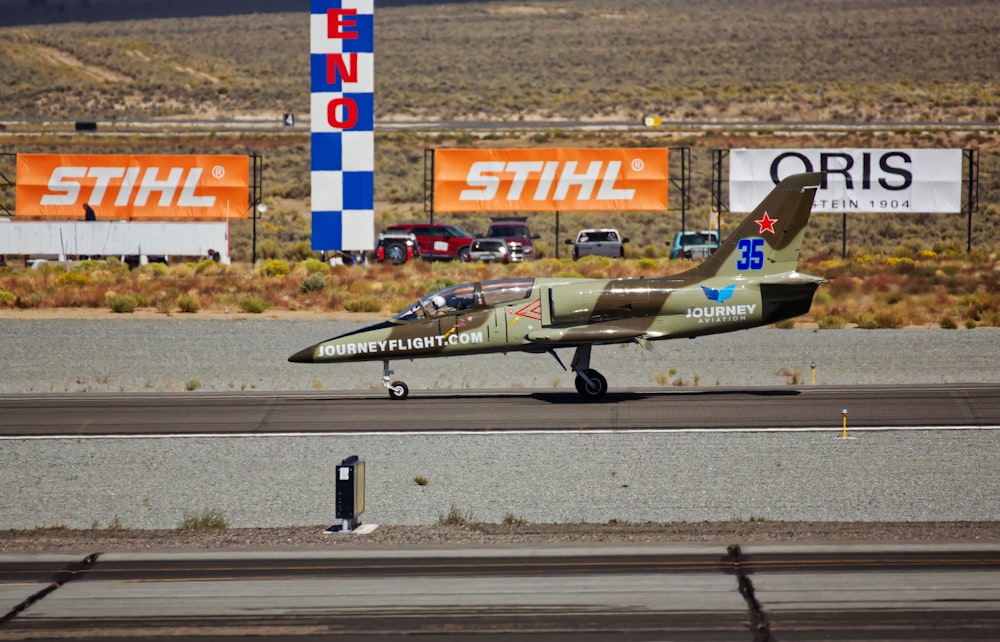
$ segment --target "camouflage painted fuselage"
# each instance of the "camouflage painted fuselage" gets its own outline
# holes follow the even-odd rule
[[[717,279],[663,278],[602,280],[596,279],[535,279],[527,298],[416,319],[394,319],[324,341],[293,355],[290,361],[310,363],[404,359],[477,353],[518,351],[543,352],[550,348],[699,336],[768,324],[807,312],[819,280],[804,276],[779,283],[763,283],[740,279]]]
[[[404,359],[508,351],[544,352],[553,348],[650,341],[706,335],[769,324],[806,313],[821,279],[796,272],[798,256],[820,174],[804,174],[784,179],[714,254],[694,269],[676,276],[633,279],[512,279],[463,284],[428,295],[391,320],[320,342],[293,355],[289,361],[311,363]]]

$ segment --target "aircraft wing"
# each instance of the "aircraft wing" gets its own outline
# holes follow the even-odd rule
[[[633,341],[646,335],[646,331],[642,329],[612,325],[600,324],[596,325],[575,326],[568,328],[543,328],[529,332],[525,337],[530,343],[549,345],[556,347],[560,345],[603,344],[623,343]]]

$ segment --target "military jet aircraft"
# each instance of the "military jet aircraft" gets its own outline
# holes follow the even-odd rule
[[[300,363],[383,361],[383,383],[392,399],[405,399],[409,393],[406,383],[391,380],[390,360],[505,352],[551,353],[565,370],[555,349],[575,348],[571,364],[577,390],[584,398],[597,399],[606,394],[609,382],[590,365],[592,346],[634,342],[650,350],[652,341],[703,336],[770,324],[808,312],[814,292],[823,279],[796,272],[797,262],[821,173],[791,175],[780,182],[712,255],[693,269],[677,275],[649,278],[609,279],[563,278],[512,278],[461,284],[428,294],[391,319],[316,344],[292,355],[288,361]]]

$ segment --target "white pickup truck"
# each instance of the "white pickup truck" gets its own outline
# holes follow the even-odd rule
[[[603,228],[601,229],[583,229],[578,232],[575,240],[566,239],[565,243],[573,246],[573,260],[589,255],[595,255],[619,258],[624,257],[624,244],[629,242],[629,238],[622,238],[617,229]]]

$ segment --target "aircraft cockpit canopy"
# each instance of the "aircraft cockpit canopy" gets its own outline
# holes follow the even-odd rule
[[[469,283],[463,283],[428,294],[394,317],[397,321],[408,321],[486,307],[492,307],[503,303],[524,299],[528,297],[534,285],[535,278],[511,278]]]

